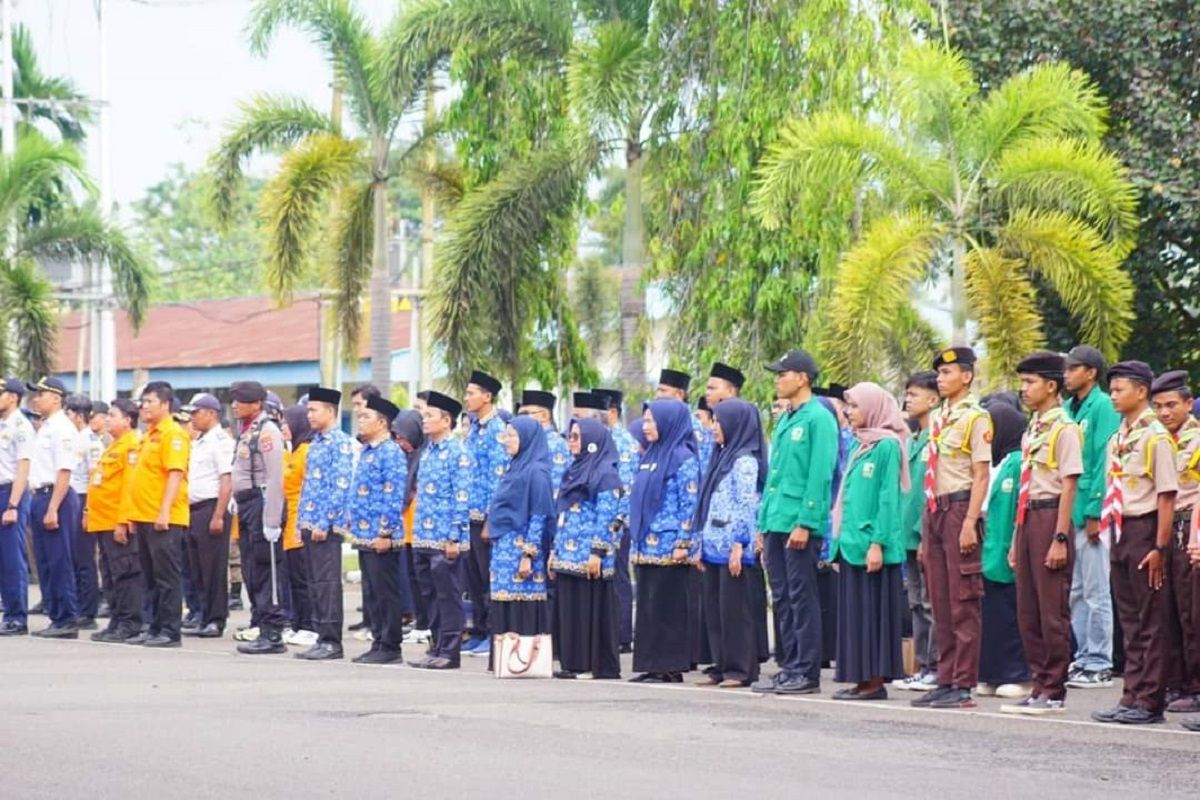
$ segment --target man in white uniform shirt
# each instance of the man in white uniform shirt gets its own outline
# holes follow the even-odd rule
[[[72,552],[78,608],[77,626],[81,629],[93,630],[97,628],[96,619],[100,597],[97,565],[98,536],[88,533],[84,516],[86,512],[86,500],[91,474],[104,450],[102,439],[89,427],[93,404],[89,397],[79,394],[71,394],[65,400],[65,414],[76,430],[77,462],[70,476],[70,487],[77,495],[81,519],[72,542]]]
[[[221,404],[212,394],[199,393],[182,409],[190,413],[192,426],[197,435],[193,441],[189,457],[188,486],[190,521],[185,540],[193,587],[200,600],[200,617],[195,624],[184,624],[181,633],[205,638],[222,637],[228,615],[228,585],[227,578],[231,519],[226,513],[230,501],[234,448],[234,441],[221,425]]]
[[[0,595],[4,608],[4,617],[0,627],[0,637],[27,634],[28,570],[25,532],[29,521],[30,494],[27,490],[30,467],[34,449],[35,430],[19,407],[25,391],[25,383],[9,377],[0,386],[0,507],[3,511],[0,517]]]
[[[79,638],[76,623],[78,610],[72,553],[72,545],[80,523],[79,499],[70,485],[70,476],[77,463],[77,431],[62,410],[66,392],[64,384],[58,379],[45,377],[27,387],[33,394],[34,409],[43,417],[37,432],[30,472],[31,500],[31,528],[44,608],[52,624],[34,635],[50,638]]]

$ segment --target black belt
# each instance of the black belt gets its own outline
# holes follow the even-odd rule
[[[1059,507],[1061,498],[1055,497],[1051,498],[1031,499],[1028,504],[1029,510],[1038,510],[1055,509]]]
[[[217,502],[217,498],[211,498],[194,502],[189,504],[189,509],[194,509],[210,504]]]
[[[937,496],[936,499],[939,505],[945,504],[947,505],[960,502],[969,501],[971,497],[971,490],[963,490]]]
[[[248,501],[256,498],[261,499],[265,490],[263,487],[255,487],[253,488],[236,492],[234,496],[235,500],[240,503]]]
[[[0,483],[0,491],[10,488],[12,485],[12,481],[8,482]]]

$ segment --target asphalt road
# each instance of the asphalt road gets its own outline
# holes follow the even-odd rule
[[[759,697],[743,691],[582,681],[496,681],[485,673],[483,659],[468,659],[461,672],[434,673],[402,667],[300,662],[288,656],[239,657],[231,640],[186,640],[182,649],[161,651],[91,642],[0,639],[0,798],[163,798],[388,797],[539,798],[912,797],[1027,798],[1040,794],[1061,798],[1093,798],[1100,792],[1157,798],[1196,797],[1200,786],[1200,737],[1173,724],[1133,729],[1088,722],[1088,711],[1115,703],[1117,690],[1074,691],[1068,715],[1051,719],[1012,718],[998,713],[1000,701],[983,699],[976,711],[912,710],[909,693],[895,692],[885,704],[861,705],[832,701],[829,676],[822,696],[799,698]],[[366,646],[348,639],[349,656]]]

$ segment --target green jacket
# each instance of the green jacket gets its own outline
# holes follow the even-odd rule
[[[849,466],[843,479],[840,535],[832,544],[831,560],[839,554],[850,564],[865,567],[868,549],[873,544],[881,545],[885,565],[898,565],[905,561],[904,532],[901,527],[903,514],[900,485],[900,466],[901,452],[899,444],[894,439],[883,439],[861,458],[854,458],[860,446],[856,444],[849,457]]]
[[[1015,575],[1008,563],[1008,554],[1013,538],[1019,491],[1021,466],[1021,450],[1014,450],[1004,458],[992,477],[990,485],[981,560],[984,577],[991,582],[1011,584],[1015,581]]]
[[[839,455],[839,433],[836,419],[815,398],[780,419],[773,434],[769,469],[758,520],[759,531],[788,534],[799,525],[809,530],[811,536],[822,537],[827,527],[832,501],[832,481]]]
[[[909,465],[911,484],[910,490],[902,495],[902,533],[901,540],[906,550],[917,551],[921,541],[925,505],[924,480],[928,459],[928,446],[930,430],[920,430],[916,437],[909,440],[908,452],[907,456]]]
[[[1080,425],[1082,440],[1082,452],[1083,472],[1079,477],[1077,493],[1073,509],[1072,520],[1075,527],[1083,527],[1087,518],[1100,519],[1105,490],[1109,440],[1120,426],[1120,417],[1113,407],[1109,396],[1097,386],[1082,401],[1076,410],[1074,399],[1065,403],[1068,416]]]

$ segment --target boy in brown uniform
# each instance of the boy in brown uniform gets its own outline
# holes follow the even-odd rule
[[[981,559],[982,507],[988,488],[992,430],[990,418],[971,392],[976,358],[971,348],[957,347],[941,351],[933,361],[939,393],[944,401],[933,421],[925,483],[927,515],[919,553],[928,585],[938,649],[938,688],[911,702],[913,706],[939,708],[973,708],[972,689],[977,683],[981,640],[983,579]]]
[[[1059,713],[1065,710],[1066,682],[1072,654],[1069,597],[1073,566],[1071,515],[1082,463],[1082,437],[1078,425],[1069,419],[1061,401],[1066,357],[1053,353],[1038,351],[1018,364],[1023,404],[1034,412],[1022,440],[1021,470],[1015,533],[1008,560],[1016,573],[1018,624],[1024,649],[1034,678],[1031,695],[1015,705],[1003,705],[1002,712],[1036,715]]]
[[[1200,571],[1190,565],[1187,551],[1191,516],[1200,494],[1200,422],[1192,415],[1192,394],[1187,384],[1188,374],[1183,371],[1171,371],[1162,374],[1154,381],[1151,392],[1153,406],[1159,420],[1171,435],[1176,447],[1176,467],[1179,487],[1176,500],[1167,568],[1173,596],[1171,607],[1173,616],[1168,666],[1168,711],[1178,713],[1200,713]],[[1178,695],[1170,698],[1173,689]]]
[[[1165,571],[1178,487],[1173,440],[1148,405],[1153,376],[1149,366],[1139,360],[1117,363],[1109,372],[1110,394],[1115,410],[1123,417],[1121,425],[1109,444],[1109,470],[1101,526],[1112,529],[1112,582],[1126,648],[1124,691],[1119,706],[1091,714],[1096,721],[1141,724],[1163,722],[1169,618],[1168,579]]]

